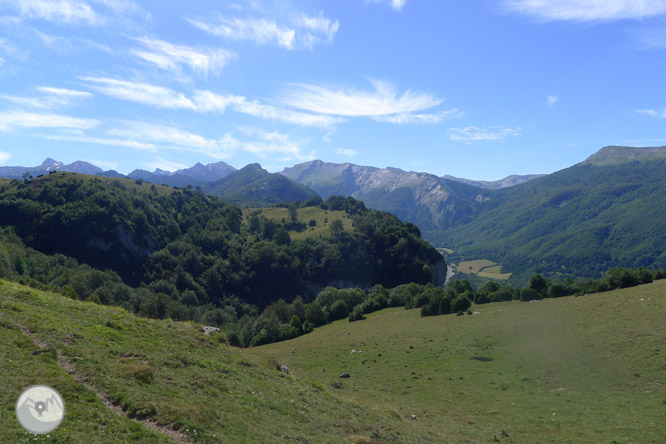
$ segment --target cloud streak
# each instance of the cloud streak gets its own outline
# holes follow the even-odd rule
[[[522,135],[522,130],[520,127],[514,128],[505,128],[502,126],[494,126],[487,128],[482,128],[474,126],[470,126],[462,128],[451,128],[449,131],[449,139],[453,141],[473,142],[482,141],[500,140],[510,136],[518,136]]]
[[[89,87],[101,93],[118,99],[130,101],[163,109],[184,109],[201,113],[212,112],[224,113],[228,109],[244,114],[264,119],[274,120],[304,126],[309,126],[326,128],[342,121],[338,118],[289,110],[281,109],[271,105],[249,100],[242,96],[232,95],[222,95],[204,90],[198,90],[190,97],[167,88],[144,83],[106,78],[90,77],[82,77],[81,80],[89,82]]]
[[[637,113],[647,115],[651,117],[653,117],[662,119],[666,119],[666,108],[662,109],[664,110],[658,111],[660,110],[646,109],[639,109],[635,111]]]
[[[104,23],[104,19],[99,15],[85,2],[74,0],[12,0],[11,2],[5,1],[2,3],[8,3],[24,18],[35,18],[58,23],[71,24],[82,24],[96,25]]]
[[[576,21],[580,22],[599,21],[608,21],[628,19],[641,19],[666,14],[666,1],[662,0],[505,0],[504,5],[507,10],[535,17],[545,21]]]
[[[361,116],[370,117],[412,113],[428,109],[441,104],[441,100],[428,93],[414,93],[408,90],[400,95],[389,83],[374,80],[374,91],[360,91],[355,89],[337,88],[331,88],[309,84],[297,84],[279,96],[279,100],[284,104],[295,108],[322,114],[350,117],[357,117]]]
[[[272,44],[287,49],[292,50],[305,47],[311,49],[318,43],[332,41],[339,28],[339,21],[326,18],[321,14],[317,16],[309,16],[303,13],[299,13],[294,16],[289,24],[279,24],[275,21],[262,18],[241,18],[235,17],[231,18],[218,14],[216,18],[210,21],[187,19],[190,24],[199,29],[222,38],[239,41],[251,41],[258,45],[265,45]]]
[[[206,76],[210,73],[217,74],[235,57],[235,53],[231,51],[223,49],[198,49],[183,45],[176,45],[165,41],[144,37],[134,39],[143,45],[143,48],[136,48],[129,51],[132,55],[158,67],[162,69],[181,73],[183,67],[187,67],[196,74]]]
[[[94,119],[79,118],[56,114],[44,114],[19,111],[6,111],[0,113],[0,131],[10,131],[19,128],[57,128],[80,129],[91,129],[98,125],[99,121]]]

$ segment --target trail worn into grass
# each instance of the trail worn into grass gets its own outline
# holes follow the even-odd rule
[[[61,351],[54,347],[57,354],[57,363],[59,367],[65,371],[78,383],[82,385],[88,390],[96,395],[99,400],[111,411],[117,415],[122,416],[136,423],[144,426],[156,433],[168,436],[174,442],[180,444],[189,444],[194,443],[188,436],[175,430],[160,425],[153,421],[134,418],[128,416],[121,406],[112,402],[104,391],[94,386],[89,379],[75,369],[73,364]],[[17,323],[15,325],[41,349],[46,349],[51,346],[40,339],[24,325]]]

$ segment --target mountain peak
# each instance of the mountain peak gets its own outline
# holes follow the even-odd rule
[[[606,146],[585,160],[582,164],[589,164],[599,166],[605,166],[614,165],[636,161],[645,161],[653,159],[666,159],[666,147],[638,147],[616,146]]]
[[[45,159],[41,166],[48,167],[59,166],[63,166],[64,164],[49,157]]]

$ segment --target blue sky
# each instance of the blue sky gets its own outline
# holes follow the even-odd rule
[[[573,165],[607,145],[666,146],[666,87],[666,0],[260,0],[254,1],[0,0],[0,165],[37,165],[48,156],[63,161],[87,160],[103,168],[127,173],[136,168],[169,170],[222,160],[238,168],[257,161],[272,172],[311,159],[405,169],[491,181],[512,174],[548,173]]]

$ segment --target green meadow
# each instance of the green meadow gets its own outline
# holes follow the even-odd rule
[[[289,234],[292,239],[297,240],[320,236],[328,236],[330,233],[330,223],[335,220],[342,220],[343,228],[347,231],[352,231],[352,218],[344,211],[323,210],[321,207],[313,207],[297,208],[298,221],[306,224],[305,231],[300,231],[290,230]],[[259,211],[262,215],[268,219],[279,223],[283,221],[290,223],[290,216],[288,208],[276,207],[270,208],[251,208],[242,210],[245,222],[252,213]],[[310,227],[309,223],[311,220],[315,220],[315,225]]]
[[[0,280],[0,379],[5,384],[0,396],[0,443],[104,443],[428,443],[662,443],[666,432],[666,355],[663,349],[666,337],[666,279],[652,284],[601,294],[526,302],[508,302],[472,306],[473,315],[420,317],[419,310],[392,308],[377,312],[358,322],[338,321],[293,340],[251,349],[237,349],[226,346],[224,334],[203,335],[201,324],[143,319],[120,309],[78,301]],[[21,390],[31,384],[50,384],[64,396],[67,414],[61,426],[46,438],[24,433],[14,418],[14,404]],[[339,378],[344,371],[351,377]]]
[[[328,386],[341,396],[377,410],[390,412],[405,423],[415,427],[431,442],[464,443],[491,442],[542,443],[662,443],[666,434],[666,280],[652,284],[603,294],[551,299],[529,303],[516,301],[472,306],[475,315],[420,317],[419,310],[388,309],[368,315],[366,320],[352,323],[339,321],[291,341],[264,346],[250,351],[262,357],[281,359],[293,370],[294,376]],[[341,372],[349,372],[351,378],[339,379]]]

